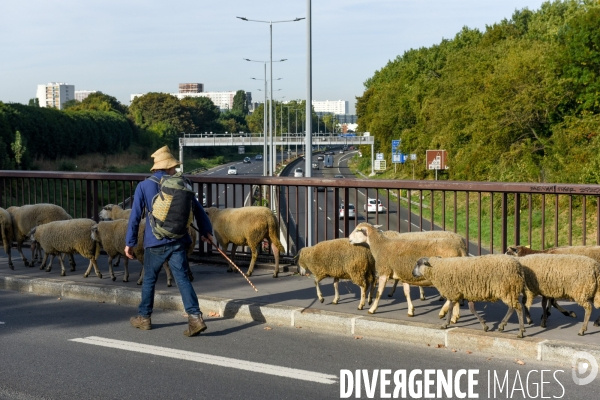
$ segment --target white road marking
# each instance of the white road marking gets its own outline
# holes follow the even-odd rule
[[[338,376],[325,374],[310,371],[290,368],[274,365],[259,363],[237,359],[218,356],[162,347],[92,336],[91,337],[70,339],[70,341],[142,353],[208,364],[266,374],[319,383],[328,384],[337,384]]]

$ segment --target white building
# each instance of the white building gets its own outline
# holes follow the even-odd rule
[[[340,115],[349,114],[349,102],[341,100],[335,101],[331,101],[327,100],[323,101],[319,101],[313,100],[312,103],[315,112],[318,113],[320,112],[325,113],[331,113]]]
[[[51,82],[46,85],[38,85],[36,97],[38,98],[40,107],[51,107],[59,109],[62,109],[65,102],[75,99],[75,86],[60,82]]]
[[[172,95],[180,99],[187,97],[209,97],[212,101],[222,112],[230,110],[233,108],[233,101],[236,91],[229,91],[227,92],[211,92],[189,93],[169,93]],[[137,97],[143,96],[145,94],[132,94],[130,99],[132,101]],[[251,102],[251,93],[246,91],[246,97],[248,102]]]
[[[76,92],[75,90],[75,99],[80,102],[82,101],[90,95],[90,94],[95,93],[98,91],[81,90],[77,90]]]

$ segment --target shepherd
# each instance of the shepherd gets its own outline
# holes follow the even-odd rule
[[[187,231],[192,219],[196,221],[201,240],[205,242],[213,242],[212,225],[202,206],[197,200],[189,182],[178,173],[176,175],[176,167],[181,164],[172,155],[168,147],[164,146],[151,155],[155,162],[151,170],[152,174],[149,178],[138,184],[136,188],[127,230],[125,253],[130,260],[134,258],[133,248],[137,245],[137,234],[141,218],[145,209],[148,213],[144,230],[144,276],[142,290],[142,297],[137,316],[130,319],[131,326],[147,331],[152,328],[151,322],[157,278],[164,261],[168,262],[180,292],[185,310],[188,315],[188,328],[183,332],[186,337],[196,336],[207,329],[200,310],[197,296],[188,276],[189,265],[185,249],[191,244],[191,239]]]

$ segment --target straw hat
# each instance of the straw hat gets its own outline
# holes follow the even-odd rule
[[[168,147],[169,146],[163,146],[150,156],[154,159],[154,164],[150,171],[163,170],[167,170],[173,167],[180,165],[180,162],[175,159],[172,155]]]

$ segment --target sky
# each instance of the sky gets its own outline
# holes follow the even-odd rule
[[[177,93],[179,83],[195,82],[203,83],[206,91],[235,91],[241,89],[252,93],[253,101],[264,101],[264,82],[251,78],[264,79],[264,64],[248,62],[244,58],[262,61],[269,61],[269,23],[245,22],[235,17],[278,22],[307,16],[307,1],[289,0],[227,0],[217,1],[195,0],[144,1],[140,0],[3,0],[0,16],[0,101],[26,103],[36,95],[36,85],[59,81],[75,85],[75,90],[98,90],[113,96],[125,104],[130,104],[130,94],[150,92]],[[453,36],[465,26],[484,30],[486,26],[510,17],[516,9],[540,9],[542,0],[314,0],[312,4],[312,100],[348,100],[353,114],[355,98],[363,93],[365,81],[392,60],[411,48],[428,47]],[[273,66],[274,89],[274,99],[283,101],[307,98],[307,22],[273,23],[273,59],[288,59]],[[270,80],[269,65],[266,78]]]

